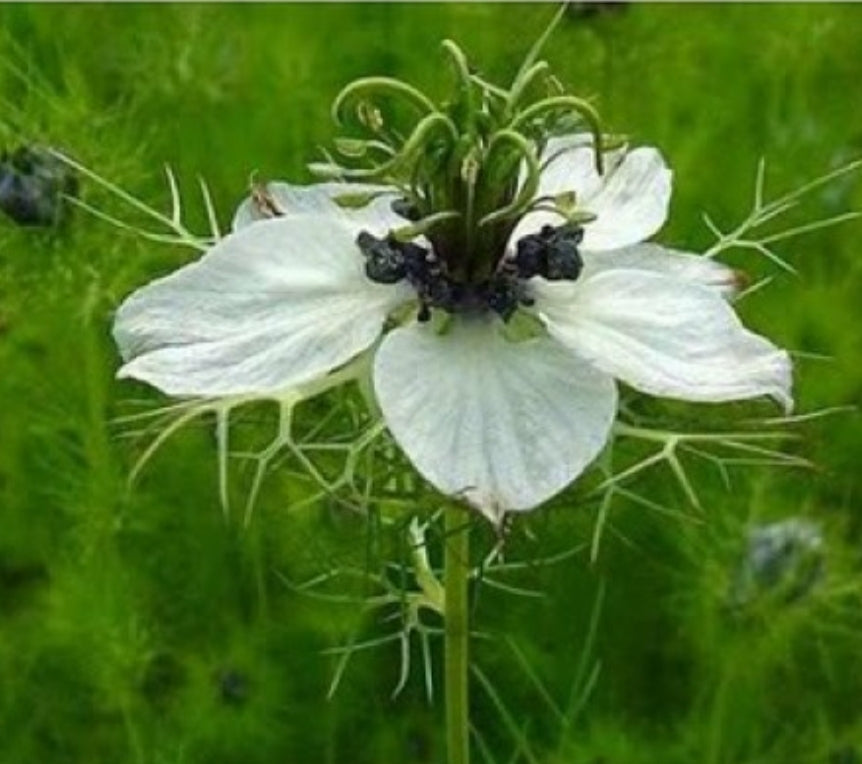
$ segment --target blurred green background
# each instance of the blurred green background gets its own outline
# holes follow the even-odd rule
[[[212,422],[187,429],[166,444],[131,490],[125,479],[146,444],[116,417],[165,403],[156,392],[112,379],[118,363],[109,332],[112,311],[127,292],[193,257],[186,251],[142,242],[80,212],[59,231],[26,230],[0,218],[0,763],[352,763],[441,762],[441,704],[427,702],[417,644],[405,690],[391,698],[400,673],[397,642],[354,655],[332,700],[325,698],[338,660],[322,650],[392,632],[393,626],[363,615],[360,605],[319,602],[286,586],[338,565],[371,566],[404,550],[402,522],[386,530],[331,501],[295,506],[311,490],[293,467],[268,478],[250,527],[220,511]],[[475,610],[477,664],[494,689],[477,679],[473,689],[477,761],[612,764],[862,763],[862,636],[858,467],[862,445],[858,412],[847,411],[802,425],[789,449],[817,465],[812,470],[732,469],[729,489],[706,462],[692,468],[705,501],[702,515],[690,509],[663,467],[637,482],[637,493],[679,509],[682,520],[621,497],[611,508],[596,561],[586,551],[553,566],[529,565],[507,581],[546,594],[527,598],[482,586]],[[161,166],[172,165],[188,198],[190,226],[204,231],[204,211],[194,195],[197,175],[205,176],[224,224],[243,195],[250,174],[307,182],[306,162],[331,141],[330,100],[353,77],[376,73],[397,75],[441,96],[449,82],[438,41],[453,37],[489,79],[507,81],[553,11],[547,4],[402,4],[344,5],[0,6],[0,142],[10,150],[23,141],[56,146],[161,209],[168,203]],[[571,8],[545,51],[559,78],[577,93],[594,97],[609,129],[662,149],[676,173],[672,214],[659,240],[696,251],[712,242],[702,212],[726,229],[748,214],[758,159],[767,157],[767,193],[782,193],[862,155],[862,6],[818,4],[634,5],[596,11]],[[796,352],[799,411],[858,403],[862,387],[861,224],[851,222],[778,245],[797,277],[746,251],[726,258],[754,276],[775,280],[740,306],[747,324]],[[731,593],[748,550],[750,528],[793,517],[814,522],[824,538],[818,572],[791,596],[767,585],[735,604]],[[513,559],[537,560],[591,540],[598,507],[581,487],[513,526],[508,544]],[[862,185],[851,175],[819,189],[774,230],[862,207]],[[766,406],[652,406],[695,428],[774,410]],[[89,183],[83,197],[110,209],[117,205]],[[477,544],[493,544],[489,531],[478,529]],[[248,490],[240,469],[234,491]]]

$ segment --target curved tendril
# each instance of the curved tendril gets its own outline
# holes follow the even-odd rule
[[[367,179],[376,178],[391,172],[408,159],[421,147],[429,135],[437,129],[444,128],[455,143],[458,137],[457,129],[450,119],[439,111],[428,115],[418,122],[399,153],[386,162],[376,167],[367,169],[344,169],[343,176],[352,179],[363,178]]]
[[[470,131],[473,132],[473,116],[475,112],[475,108],[471,76],[467,59],[465,55],[458,45],[451,40],[447,39],[440,44],[450,57],[461,87],[466,97]]]
[[[308,164],[307,166],[311,173],[318,177],[339,181],[344,180],[344,172],[346,169],[333,155],[329,150],[322,146],[317,148],[323,158],[323,161],[314,161]]]
[[[563,110],[574,111],[586,121],[593,136],[593,144],[596,168],[599,174],[603,174],[602,138],[599,118],[597,113],[589,103],[575,96],[566,95],[546,98],[531,105],[514,117],[507,129],[513,131],[519,129],[533,119],[554,111]]]
[[[542,195],[534,198],[524,211],[525,215],[532,212],[542,211],[556,214],[565,219],[566,215],[560,208],[558,202],[557,197],[553,195]],[[540,165],[540,173],[544,171],[545,165]]]
[[[555,151],[545,158],[541,165],[541,171],[543,172],[560,157],[578,148],[589,148],[590,144],[586,142],[583,145],[579,144],[563,148]],[[603,145],[602,150],[607,151],[608,147]]]
[[[409,190],[407,197],[415,206],[420,212],[420,214],[425,214],[429,209],[428,187],[422,184],[422,176],[423,166],[427,158],[423,155],[413,166],[409,177],[404,184]]]
[[[521,65],[513,81],[510,91],[514,91],[520,89],[520,82],[533,67],[542,49],[562,19],[567,7],[568,3],[564,2],[556,12],[547,26],[539,37],[534,43]]]
[[[535,64],[527,71],[523,75],[512,88],[507,98],[506,108],[508,117],[516,106],[526,90],[535,79],[535,78],[549,69],[549,64],[545,61],[540,61]]]
[[[388,157],[394,157],[397,152],[388,144],[382,141],[373,140],[369,140],[364,142],[367,149],[380,152]]]
[[[538,211],[551,213],[557,215],[565,221],[566,220],[566,216],[558,207],[547,204],[535,204],[529,206],[524,214]]]
[[[456,72],[459,76],[461,82],[464,87],[470,87],[471,76],[466,56],[459,46],[453,41],[449,39],[444,39],[440,46],[449,54]]]
[[[404,241],[409,241],[417,236],[424,235],[436,225],[440,223],[460,218],[462,215],[458,210],[446,210],[426,216],[412,224],[393,231],[393,235],[399,240]]]
[[[350,159],[354,159],[365,157],[369,151],[378,151],[387,158],[394,157],[397,153],[391,146],[384,142],[375,140],[364,140],[342,139],[336,138],[334,142],[335,147],[339,154]]]
[[[507,91],[487,81],[480,76],[475,74],[470,74],[470,80],[488,94],[505,101],[509,96]]]
[[[435,112],[437,108],[430,98],[416,88],[396,78],[377,76],[357,79],[346,86],[336,97],[331,108],[332,117],[336,124],[342,124],[342,113],[346,103],[351,99],[364,95],[372,95],[376,93],[386,93],[393,95],[400,96],[421,112]]]
[[[526,165],[527,177],[515,199],[509,204],[486,215],[480,220],[478,225],[482,227],[502,219],[517,215],[530,205],[538,190],[540,177],[540,166],[533,145],[521,134],[512,130],[506,129],[495,134],[491,140],[488,149],[488,155],[502,140],[511,143],[519,152]]]

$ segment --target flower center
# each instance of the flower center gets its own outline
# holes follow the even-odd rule
[[[528,280],[536,276],[551,280],[576,280],[582,269],[582,261],[578,248],[583,236],[583,228],[572,222],[557,227],[546,225],[538,233],[525,236],[518,240],[514,253],[501,257],[490,277],[478,280],[459,281],[452,277],[446,261],[438,257],[433,250],[409,241],[401,241],[391,233],[382,239],[362,230],[356,240],[365,260],[365,274],[376,283],[392,284],[407,280],[415,290],[420,304],[418,320],[427,322],[434,307],[450,313],[481,313],[492,311],[507,322],[519,307],[534,304],[529,292]]]
[[[419,320],[427,320],[435,307],[449,313],[496,313],[506,322],[522,307],[531,303],[529,280],[537,276],[552,280],[575,280],[583,267],[578,249],[586,219],[574,192],[541,195],[541,175],[558,155],[546,156],[550,140],[560,135],[583,134],[584,145],[591,147],[597,173],[603,173],[603,153],[612,143],[603,135],[597,114],[589,103],[565,92],[561,82],[549,74],[547,62],[537,60],[544,36],[525,58],[508,88],[488,83],[451,39],[442,44],[454,71],[454,86],[448,98],[438,103],[408,83],[389,77],[366,77],[350,83],[339,94],[331,108],[336,121],[345,132],[334,144],[341,159],[329,154],[311,169],[330,180],[379,184],[399,194],[392,209],[408,223],[381,239],[364,230],[357,239],[369,278],[380,283],[409,282],[419,298]],[[548,226],[511,244],[513,231],[533,212],[558,213],[561,225]],[[359,207],[347,192],[339,204]]]

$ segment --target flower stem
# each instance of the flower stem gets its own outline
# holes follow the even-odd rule
[[[469,563],[469,534],[470,528],[467,513],[459,507],[451,506],[445,512],[445,564],[444,577],[445,599],[445,689],[447,752],[447,764],[469,764],[468,642],[469,638],[468,584],[470,568]]]

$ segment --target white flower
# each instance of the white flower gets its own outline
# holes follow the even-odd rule
[[[530,510],[565,487],[593,461],[607,442],[617,409],[616,378],[645,393],[695,401],[725,401],[768,395],[790,408],[791,367],[787,354],[743,327],[726,298],[733,288],[733,272],[712,260],[644,243],[666,220],[672,176],[657,150],[644,148],[608,155],[608,170],[600,177],[593,168],[593,149],[578,136],[550,140],[538,196],[574,193],[579,208],[596,216],[585,224],[579,249],[584,269],[575,281],[550,281],[534,276],[526,286],[547,334],[518,342],[507,340],[497,314],[456,314],[447,333],[413,320],[381,336],[388,314],[417,295],[405,280],[386,285],[368,279],[357,237],[363,230],[379,238],[407,222],[390,210],[392,196],[379,196],[362,209],[342,209],[331,197],[344,192],[344,184],[321,184],[304,188],[272,183],[267,189],[285,215],[263,220],[250,199],[239,208],[232,232],[196,262],[135,292],[118,310],[114,332],[125,361],[119,376],[137,378],[177,396],[270,395],[317,378],[364,352],[374,352],[372,383],[388,427],[419,472],[442,492],[466,498],[494,521],[505,511]],[[520,221],[509,242],[510,253],[522,237],[562,222],[554,211],[533,211]]]

